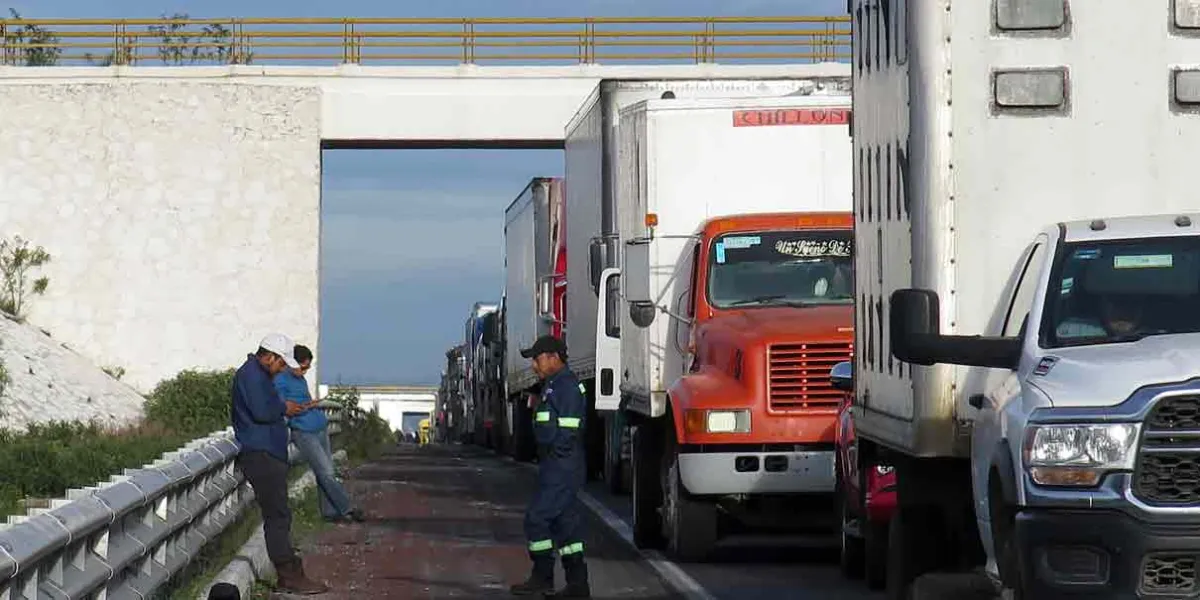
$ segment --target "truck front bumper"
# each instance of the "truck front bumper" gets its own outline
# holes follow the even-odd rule
[[[835,452],[818,451],[745,452],[687,452],[679,454],[680,476],[684,486],[691,494],[704,495],[802,493],[824,493],[833,491],[835,484]]]
[[[1016,539],[1019,551],[1022,575],[1033,597],[1107,599],[1200,598],[1200,522],[1163,524],[1147,523],[1115,510],[1092,510],[1029,508],[1018,513],[1016,520]]]

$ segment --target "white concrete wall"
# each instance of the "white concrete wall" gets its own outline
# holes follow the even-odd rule
[[[99,364],[125,367],[126,381],[143,391],[186,367],[221,368],[239,364],[264,334],[278,329],[316,348],[318,327],[318,237],[320,174],[320,91],[314,87],[112,80],[104,83],[44,83],[37,85],[0,85],[0,236],[19,234],[44,247],[54,258],[45,271],[51,282],[46,296],[34,299],[29,320]]]

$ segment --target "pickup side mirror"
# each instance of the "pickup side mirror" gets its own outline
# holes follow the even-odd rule
[[[844,392],[853,392],[853,370],[852,363],[848,361],[843,361],[834,365],[830,372],[830,380],[833,388]]]
[[[894,357],[902,361],[920,365],[949,364],[995,368],[1015,369],[1019,363],[1021,350],[1021,338],[945,335],[940,334],[940,306],[938,294],[930,290],[916,289],[899,289],[890,295],[889,327],[891,350]]]

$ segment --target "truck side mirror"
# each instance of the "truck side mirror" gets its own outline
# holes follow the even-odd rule
[[[623,298],[629,304],[630,318],[636,327],[647,328],[654,320],[656,308],[650,285],[650,244],[648,239],[636,239],[626,243],[623,253],[622,280]]]
[[[602,274],[607,265],[607,245],[602,238],[591,238],[589,246],[589,255],[588,259],[589,273],[589,277],[594,293],[598,295],[600,287]]]
[[[1021,338],[950,335],[940,335],[939,314],[939,299],[935,291],[918,289],[899,289],[890,295],[889,328],[891,351],[894,357],[902,361],[920,365],[949,364],[993,368],[1016,369],[1020,362],[1021,348]]]
[[[830,380],[833,388],[844,392],[853,392],[853,379],[852,374],[853,370],[852,363],[848,361],[843,361],[834,365],[830,372]]]

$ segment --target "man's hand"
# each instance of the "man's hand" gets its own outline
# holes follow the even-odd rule
[[[300,413],[305,411],[307,409],[305,405],[298,404],[290,400],[286,400],[286,412],[287,416],[294,416]]]

